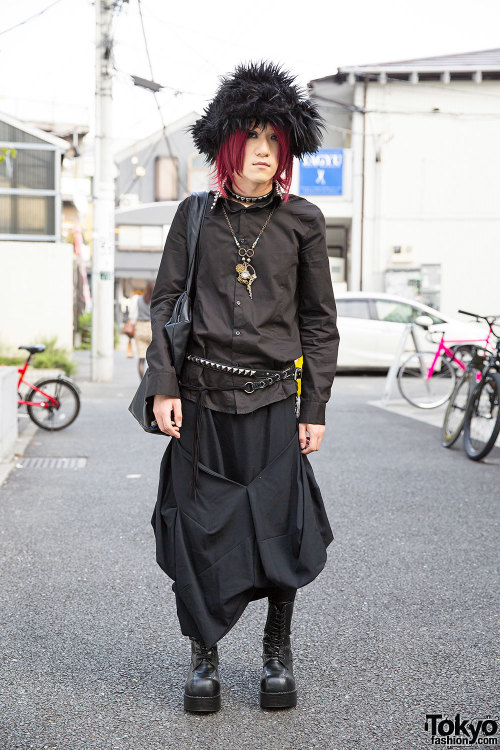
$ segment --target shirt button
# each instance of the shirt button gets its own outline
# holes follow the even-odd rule
[[[235,333],[235,335],[238,335],[236,336],[240,335],[240,331],[238,330],[236,330]]]
[[[240,301],[236,301],[236,305],[240,306],[241,304],[241,302]]]

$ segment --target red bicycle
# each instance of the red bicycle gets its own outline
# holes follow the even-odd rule
[[[38,345],[20,346],[19,349],[26,349],[29,353],[23,366],[17,369],[19,373],[18,386],[18,407],[26,405],[28,414],[32,421],[39,427],[46,430],[53,431],[64,429],[74,422],[80,410],[80,403],[79,390],[75,383],[65,376],[60,375],[55,378],[43,379],[34,384],[29,383],[24,377],[32,355],[45,351],[45,345]],[[31,388],[25,400],[19,391],[22,384]]]

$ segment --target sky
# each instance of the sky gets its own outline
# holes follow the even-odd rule
[[[216,91],[220,75],[231,71],[238,62],[265,59],[281,63],[297,76],[297,82],[304,85],[310,80],[336,73],[337,66],[370,63],[490,49],[499,46],[500,4],[497,0],[415,0],[411,3],[406,0],[330,0],[237,2],[188,0],[141,0],[146,33],[155,81],[166,87],[157,95],[166,124],[194,110],[200,112]],[[52,121],[93,126],[94,104],[95,5],[87,0],[49,0],[0,0],[0,110],[27,121]],[[161,120],[152,93],[134,86],[130,74],[151,78],[140,24],[138,0],[130,0],[114,19],[114,53],[115,61],[113,134],[116,151],[161,128]],[[45,12],[15,28],[10,28],[47,8]]]

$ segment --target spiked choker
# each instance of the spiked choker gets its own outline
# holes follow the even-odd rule
[[[246,196],[242,196],[236,193],[232,190],[226,185],[225,189],[228,194],[239,201],[256,203],[255,202],[263,201],[268,198],[273,194],[274,190],[274,184],[272,189],[266,194],[261,196],[253,197]]]

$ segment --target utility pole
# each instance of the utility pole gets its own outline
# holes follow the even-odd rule
[[[115,205],[114,192],[112,142],[112,36],[113,0],[95,0],[96,14],[96,59],[95,120],[95,165],[93,185],[93,206],[94,216],[92,270],[92,329],[91,368],[93,381],[110,381],[113,375],[114,331],[114,216]]]

